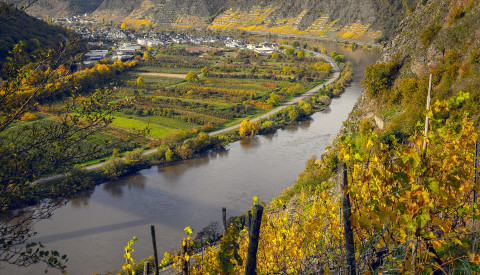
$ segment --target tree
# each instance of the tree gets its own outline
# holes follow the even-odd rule
[[[246,119],[242,121],[239,129],[239,133],[241,137],[246,137],[251,135],[251,136],[255,135],[258,127],[257,127],[256,123],[253,122],[247,119]]]
[[[186,81],[190,82],[199,81],[199,78],[197,74],[192,70],[188,72],[185,78]]]
[[[292,121],[296,121],[299,115],[297,110],[295,108],[291,108],[288,112],[289,119]]]
[[[16,6],[15,7],[14,2],[4,1],[0,2],[0,15],[2,15],[6,14],[7,16],[1,18],[0,20],[0,24],[3,24],[9,21],[14,19],[19,15],[29,8],[39,0],[30,0],[25,2],[27,3],[20,6]]]
[[[204,76],[208,76],[210,71],[211,70],[207,67],[203,67],[201,70],[201,72]]]
[[[279,59],[279,53],[278,52],[274,52],[271,56],[272,59]]]
[[[302,58],[306,55],[305,54],[304,50],[301,50],[297,52],[297,56],[298,58]]]
[[[44,176],[70,167],[73,163],[99,152],[102,148],[86,142],[92,135],[106,127],[111,120],[110,115],[112,108],[107,105],[108,99],[105,91],[98,91],[84,99],[79,107],[74,104],[76,95],[75,84],[69,69],[77,60],[73,59],[70,50],[76,45],[61,45],[55,50],[37,50],[35,56],[25,56],[24,44],[17,44],[3,66],[3,82],[0,88],[0,164],[0,210],[7,218],[0,220],[0,261],[20,266],[29,266],[43,261],[49,267],[64,270],[66,257],[61,255],[56,251],[47,251],[41,243],[29,243],[29,238],[35,234],[33,225],[40,220],[51,218],[52,212],[61,205],[51,200],[34,206],[39,187],[34,182]],[[65,106],[54,119],[12,126],[25,115],[35,110],[38,104],[56,101],[61,97],[65,98]]]
[[[272,92],[266,102],[269,104],[274,105],[276,105],[280,100],[281,99],[279,95],[274,92]]]
[[[128,27],[127,23],[123,22],[122,21],[121,28],[122,29],[126,29]]]
[[[292,56],[294,53],[294,49],[292,48],[286,48],[285,51],[285,55],[288,57]]]
[[[294,41],[292,45],[294,45],[292,46],[296,48],[300,47],[300,42],[298,41]]]
[[[141,86],[145,84],[144,80],[142,76],[139,76],[136,80],[136,85]]]

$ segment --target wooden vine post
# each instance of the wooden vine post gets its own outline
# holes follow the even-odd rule
[[[150,267],[150,263],[147,261],[145,261],[144,264],[143,274],[146,275],[150,274],[149,273]],[[157,272],[156,274],[158,274]]]
[[[479,162],[478,157],[479,159],[480,135],[479,133],[475,146],[474,168],[474,182],[473,197],[473,201],[472,206],[474,214],[476,214],[475,204],[477,201],[477,195],[476,184],[478,180],[479,175],[478,170]]]
[[[224,232],[224,236],[227,232],[226,216],[226,207],[223,207],[222,210],[222,219]]]
[[[185,256],[187,255],[187,242],[186,240],[182,247],[183,251],[182,266],[182,275],[188,275],[188,261],[185,260]]]
[[[251,224],[252,216],[252,212],[253,211],[249,210],[246,217],[246,226],[249,233],[251,230]]]
[[[263,211],[263,205],[254,205],[253,210],[251,221],[251,226],[249,232],[249,242],[248,246],[246,266],[244,275],[252,275],[256,274],[256,263],[258,246],[261,222]]]
[[[155,231],[154,225],[151,225],[151,233],[153,248],[154,252],[155,266],[155,270],[156,274],[159,274],[159,264],[157,250],[156,242]]]
[[[412,252],[410,268],[410,274],[412,275],[416,274],[415,265],[416,267],[416,262],[418,242],[418,232],[415,232],[415,236],[413,240],[412,247]],[[422,151],[422,158],[426,158],[425,157],[427,146],[427,139],[429,128],[429,120],[428,113],[425,118],[424,138],[423,142]],[[429,77],[429,86],[428,90],[426,108],[427,112],[430,111],[431,100],[432,80],[432,74],[430,74]],[[417,178],[417,184],[419,184],[419,178]]]
[[[341,201],[342,204],[344,235],[347,260],[347,266],[348,274],[352,275],[356,275],[355,247],[353,232],[351,225],[351,206],[349,194],[346,192],[346,188],[348,185],[347,171],[347,167],[345,163],[340,164],[341,168],[341,178],[342,176],[341,185],[341,190],[342,194]]]

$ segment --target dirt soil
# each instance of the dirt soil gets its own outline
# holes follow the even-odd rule
[[[144,73],[139,73],[139,75],[152,76],[167,77],[176,78],[180,78],[184,79],[186,76],[186,74],[180,74],[164,73],[146,72]]]

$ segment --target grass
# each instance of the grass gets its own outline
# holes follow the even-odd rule
[[[150,122],[150,123],[137,119],[132,119],[119,116],[115,116],[115,118],[112,123],[113,126],[115,126],[131,130],[138,131],[143,131],[148,128],[150,129],[148,135],[155,137],[160,138],[171,132],[176,130],[175,128],[163,126]]]
[[[160,116],[149,116],[141,117],[129,115],[126,115],[121,113],[117,113],[116,112],[115,117],[119,117],[127,119],[133,119],[138,120],[149,123],[154,124],[165,127],[177,129],[182,130],[188,130],[198,126],[198,125],[191,123],[186,122],[173,118],[166,117]]]
[[[158,86],[164,86],[164,87],[178,84],[184,82],[185,80],[181,78],[175,78],[160,76],[156,76],[142,75],[142,77],[147,85]]]
[[[282,81],[271,80],[259,79],[242,79],[220,78],[205,78],[206,83],[203,86],[219,88],[234,89],[242,90],[255,91],[258,93],[266,89],[261,85],[264,83],[274,83],[278,84],[278,87],[282,87],[288,84],[290,82]]]
[[[227,108],[233,104],[229,104],[219,103],[215,101],[207,99],[206,100],[194,99],[181,98],[164,96],[155,96],[156,98],[173,99],[177,99],[185,102],[202,103],[208,103],[209,105],[213,105],[214,107],[219,109],[226,108]]]

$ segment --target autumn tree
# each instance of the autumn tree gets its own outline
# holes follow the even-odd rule
[[[186,81],[190,82],[199,81],[199,78],[197,74],[192,70],[190,70],[187,74],[185,78]]]
[[[45,263],[48,267],[64,270],[66,256],[61,256],[58,251],[47,251],[41,243],[30,243],[29,238],[35,234],[34,224],[40,220],[51,218],[52,211],[60,206],[53,201],[45,201],[39,205],[35,205],[40,183],[35,182],[47,175],[67,169],[79,160],[94,155],[102,149],[100,145],[92,145],[86,140],[109,124],[112,108],[107,104],[108,100],[106,92],[100,90],[89,96],[85,96],[80,105],[74,105],[76,95],[75,84],[70,69],[72,64],[78,62],[71,54],[71,50],[76,45],[60,45],[55,49],[37,50],[35,56],[25,56],[24,44],[20,43],[12,49],[11,54],[3,65],[3,82],[0,88],[0,210],[2,216],[0,223],[0,261],[19,266],[27,266],[41,262]],[[25,124],[13,125],[37,109],[38,104],[57,101],[61,97],[65,98],[65,106],[51,119]]]
[[[143,58],[146,62],[147,61],[150,59],[150,55],[148,51],[146,51],[145,53],[144,51]]]
[[[279,59],[279,53],[278,52],[274,52],[271,56],[272,59]]]
[[[285,55],[288,57],[292,56],[294,53],[294,49],[292,48],[286,48],[285,51]]]
[[[136,85],[141,86],[145,84],[145,82],[142,76],[139,76],[136,80]]]
[[[297,52],[297,58],[301,58],[305,57],[305,53],[304,50],[301,50]]]
[[[255,135],[258,129],[257,124],[247,119],[246,119],[242,121],[239,129],[239,133],[241,137],[244,137],[251,136]]]
[[[203,67],[201,70],[201,72],[204,76],[208,76],[208,75],[210,71],[211,70],[207,67]]]

